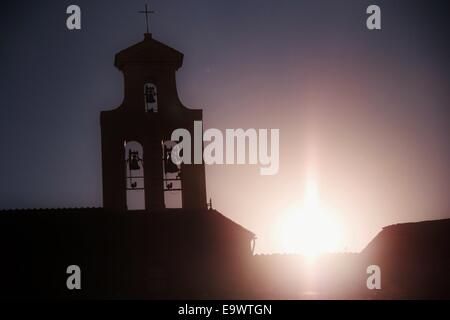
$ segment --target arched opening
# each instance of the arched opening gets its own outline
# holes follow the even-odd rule
[[[174,141],[167,140],[169,141],[162,141],[163,155],[163,176],[164,200],[166,208],[182,208],[182,194],[181,171],[180,166],[174,163],[171,158],[171,153],[173,148],[177,143]]]
[[[144,157],[142,145],[138,142],[134,141],[124,141],[125,155],[125,161],[126,179],[125,183],[126,187],[127,210],[145,210],[145,200],[144,177],[144,170],[143,165],[144,161]]]
[[[144,97],[145,111],[151,113],[157,113],[158,111],[158,98],[157,89],[156,85],[155,85],[151,83],[145,83],[144,86]]]

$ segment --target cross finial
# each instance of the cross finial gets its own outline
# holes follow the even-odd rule
[[[148,15],[149,13],[152,14],[156,12],[151,10],[149,11],[146,3],[145,5],[145,10],[143,11],[139,11],[139,13],[145,13],[146,21],[146,32],[148,35],[149,31],[148,20]]]

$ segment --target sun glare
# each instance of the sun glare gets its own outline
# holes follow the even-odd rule
[[[280,222],[279,234],[281,241],[282,250],[287,253],[297,253],[302,254],[309,258],[314,258],[323,253],[334,252],[342,250],[342,234],[340,225],[329,209],[320,200],[319,191],[317,185],[314,180],[309,180],[306,185],[304,198],[302,202],[289,208]]]

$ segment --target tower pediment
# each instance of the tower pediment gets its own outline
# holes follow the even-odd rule
[[[142,41],[123,50],[116,54],[114,65],[121,71],[126,64],[145,64],[166,65],[177,70],[182,66],[183,60],[183,54],[176,50],[154,39],[150,33],[146,33],[143,41]]]

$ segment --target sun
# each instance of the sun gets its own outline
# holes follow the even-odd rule
[[[336,252],[342,249],[342,232],[341,227],[330,209],[323,203],[320,200],[318,189],[314,181],[309,181],[306,186],[304,199],[301,203],[291,206],[282,217],[280,221],[278,233],[281,241],[281,250],[286,253],[295,253],[302,254],[309,258],[314,258],[321,254],[329,252]]]

